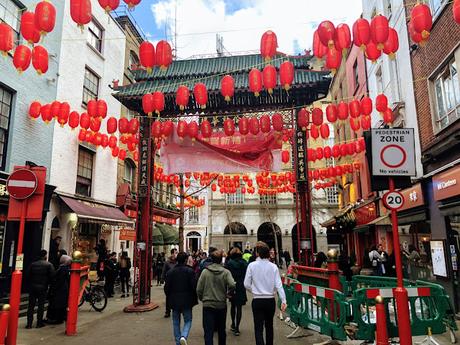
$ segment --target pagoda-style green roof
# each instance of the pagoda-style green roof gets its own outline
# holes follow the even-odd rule
[[[133,72],[136,83],[116,88],[114,97],[130,109],[142,113],[141,99],[144,94],[160,91],[165,94],[165,110],[161,116],[177,115],[180,111],[175,102],[175,94],[179,85],[186,85],[191,90],[191,96],[187,113],[202,112],[204,111],[196,107],[192,91],[195,84],[199,82],[204,83],[208,90],[208,103],[204,113],[215,113],[257,111],[269,109],[306,105],[326,95],[330,84],[329,72],[311,70],[309,64],[311,57],[307,56],[292,56],[278,55],[270,62],[278,69],[281,63],[288,60],[294,64],[295,70],[295,78],[291,88],[287,93],[279,84],[279,75],[278,79],[278,85],[271,96],[264,89],[259,97],[255,97],[249,90],[248,72],[253,68],[263,69],[266,64],[259,54],[231,56],[197,59],[181,60],[174,61],[164,72],[157,67],[151,74],[144,70],[137,70]],[[235,81],[235,95],[228,104],[220,93],[220,85],[222,77],[227,74],[232,75]]]

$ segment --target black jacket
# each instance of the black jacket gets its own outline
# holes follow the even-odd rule
[[[56,272],[55,278],[51,284],[49,294],[49,300],[50,308],[56,308],[54,309],[62,308],[66,308],[68,299],[70,279],[70,266],[60,266]]]
[[[181,311],[186,309],[190,309],[198,303],[196,292],[196,285],[195,274],[192,268],[184,264],[182,265],[178,265],[172,268],[166,275],[166,279],[164,287],[164,291],[167,297],[168,308]]]
[[[40,260],[34,262],[29,266],[28,270],[27,275],[29,279],[29,285],[31,290],[36,291],[46,291],[49,285],[54,277],[55,273],[55,269],[51,263],[45,260],[40,259]]]
[[[226,263],[226,268],[231,272],[232,276],[236,283],[236,287],[234,293],[230,299],[234,303],[238,305],[242,305],[246,304],[247,300],[246,290],[244,286],[244,280],[248,264],[245,260],[241,258],[231,259]]]

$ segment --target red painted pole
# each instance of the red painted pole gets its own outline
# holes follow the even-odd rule
[[[17,341],[18,321],[19,315],[20,301],[22,278],[22,267],[18,267],[16,266],[11,278],[10,301],[10,310],[9,317],[7,338],[6,343],[8,345],[16,345]],[[22,201],[20,221],[19,228],[17,248],[16,258],[20,255],[22,255],[23,247],[23,241],[24,235],[28,201],[26,199]]]
[[[339,274],[340,274],[338,264],[338,254],[337,250],[333,249],[332,249],[327,252],[328,259],[327,268],[328,272],[329,284],[329,288],[334,289],[340,291],[342,291],[342,286],[341,286]]]
[[[0,315],[0,345],[4,345],[5,343],[9,316],[10,308],[10,304],[6,304],[2,306],[2,311]]]
[[[66,330],[65,332],[67,336],[71,336],[76,335],[77,331],[78,306],[79,300],[80,290],[81,260],[82,253],[76,250],[73,254],[73,258],[71,266],[69,292],[67,313]]]
[[[395,257],[397,280],[397,286],[394,291],[394,295],[397,307],[398,330],[399,330],[400,345],[411,345],[412,343],[410,317],[408,295],[407,291],[404,287],[402,265],[401,253],[398,226],[397,211],[392,209],[391,214],[393,238],[393,245]],[[395,191],[395,186],[393,178],[389,177],[389,191],[391,192]]]
[[[376,345],[388,345],[389,341],[388,336],[386,314],[384,300],[380,295],[375,298],[376,306]]]

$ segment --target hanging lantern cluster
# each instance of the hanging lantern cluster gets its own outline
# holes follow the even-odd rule
[[[249,82],[249,88],[251,92],[253,92],[255,97],[260,96],[260,92],[264,89],[271,95],[277,86],[277,82],[278,78],[276,68],[272,65],[269,64],[261,71],[256,68],[251,69],[248,76]],[[285,61],[280,64],[279,71],[279,77],[281,86],[284,90],[289,91],[294,81],[295,71],[294,64],[290,61]]]
[[[147,94],[145,94],[142,98],[142,104],[143,112],[149,116],[150,116],[154,113],[158,114],[158,115],[164,110],[165,104],[165,98],[163,93],[159,91],[155,91],[155,92]]]
[[[317,190],[331,187],[339,183],[342,177],[355,172],[356,171],[360,171],[361,167],[361,162],[353,162],[355,163],[327,167],[311,170],[309,170],[309,180],[314,181],[314,188]]]
[[[170,45],[167,41],[162,40],[158,42],[156,47],[150,42],[146,41],[142,42],[139,48],[139,52],[140,64],[146,69],[148,74],[152,73],[154,67],[157,66],[163,71],[167,69],[172,62],[172,49]]]
[[[393,111],[392,110],[388,105],[388,101],[387,97],[383,94],[379,94],[376,98],[375,104],[376,108],[376,109],[381,115],[385,124],[389,124],[393,123],[394,119]]]
[[[364,139],[361,136],[361,138],[346,143],[336,144],[332,146],[328,146],[313,148],[309,148],[307,151],[307,160],[310,162],[314,162],[319,161],[325,159],[334,158],[338,159],[339,158],[353,156],[362,152],[366,150]]]
[[[411,17],[408,26],[409,33],[412,40],[417,44],[424,46],[429,38],[433,23],[432,13],[430,7],[426,4],[422,3],[418,3],[411,9]]]

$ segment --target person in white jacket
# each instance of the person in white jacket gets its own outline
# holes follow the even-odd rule
[[[273,345],[273,320],[276,308],[276,302],[275,297],[277,292],[282,303],[280,308],[284,312],[287,306],[286,301],[286,297],[281,280],[278,267],[269,261],[270,254],[268,246],[264,242],[259,242],[256,248],[257,259],[248,266],[244,281],[245,288],[250,291],[253,295],[252,307],[254,322],[256,345]],[[264,339],[264,326],[265,328],[265,342]]]

